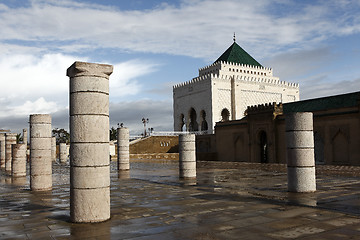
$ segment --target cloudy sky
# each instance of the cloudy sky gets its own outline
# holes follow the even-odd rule
[[[114,71],[110,78],[110,125],[116,127],[116,123],[122,122],[131,129],[132,134],[139,134],[142,128],[141,117],[149,118],[149,126],[158,131],[172,129],[172,85],[189,80],[198,75],[198,69],[212,63],[232,44],[233,33],[236,32],[237,43],[241,46],[264,66],[273,68],[275,75],[286,81],[300,83],[301,99],[360,91],[360,0],[255,0],[130,0],[0,0],[0,128],[20,132],[28,123],[28,115],[36,113],[51,113],[53,117],[53,127],[68,129],[68,80],[65,70],[75,61],[86,61],[114,65]]]

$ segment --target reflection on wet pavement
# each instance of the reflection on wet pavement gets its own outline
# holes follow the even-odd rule
[[[309,239],[348,238],[360,236],[360,178],[356,176],[337,176],[322,173],[317,176],[318,191],[314,193],[287,193],[286,165],[268,165],[241,163],[198,162],[197,179],[183,180],[178,178],[178,165],[176,161],[157,160],[131,162],[131,171],[117,172],[115,161],[111,166],[111,220],[102,223],[92,224],[74,224],[69,221],[69,165],[53,164],[53,191],[31,193],[28,178],[14,179],[1,172],[0,179],[0,239],[25,239],[164,239],[287,239],[294,238]]]

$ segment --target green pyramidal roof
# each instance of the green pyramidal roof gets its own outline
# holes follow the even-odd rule
[[[215,63],[220,61],[236,63],[241,64],[245,64],[249,65],[262,67],[263,66],[252,57],[243,49],[235,42],[213,63]]]

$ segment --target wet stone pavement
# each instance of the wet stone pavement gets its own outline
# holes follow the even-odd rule
[[[103,223],[91,224],[74,224],[69,221],[69,165],[53,164],[53,191],[36,193],[29,190],[29,179],[12,179],[1,173],[0,178],[0,239],[295,239],[360,239],[360,177],[353,171],[359,172],[359,167],[342,168],[322,166],[317,169],[317,192],[304,194],[287,193],[286,166],[277,164],[224,163],[218,162],[198,162],[197,180],[188,181],[178,180],[178,164],[174,161],[132,161],[130,174],[117,174],[115,161],[111,166],[111,219]]]

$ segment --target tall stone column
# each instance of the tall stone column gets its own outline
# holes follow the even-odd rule
[[[60,163],[66,163],[67,161],[67,147],[66,143],[60,143],[59,146],[59,159]]]
[[[51,140],[51,157],[52,161],[54,161],[55,163],[56,159],[56,137],[52,137]]]
[[[315,163],[314,154],[313,120],[313,114],[310,112],[300,112],[296,113],[293,113],[286,115],[286,129],[287,151],[287,163],[288,185],[288,191],[293,192],[312,192],[316,191]]]
[[[67,69],[67,76],[70,77],[70,181],[70,212],[71,220],[78,223],[85,222],[101,222],[110,219],[110,170],[109,147],[109,77],[113,70],[111,65],[98,64],[81,62],[76,62]]]
[[[5,169],[5,133],[0,133],[0,168],[1,170]]]
[[[11,164],[12,160],[12,151],[11,153],[12,148],[11,146],[12,144],[16,144],[16,133],[6,133],[5,136],[5,140],[6,144],[5,149],[5,169],[7,173],[11,174],[11,170],[12,168]]]
[[[23,129],[23,142],[26,146],[27,145],[27,141],[28,137],[27,129]]]
[[[23,143],[24,143],[26,147],[26,151],[25,156],[27,162],[28,159],[28,148],[27,150],[28,142],[28,130],[29,129],[25,128],[23,130]]]
[[[120,127],[122,128],[117,128],[117,154],[118,166],[118,170],[128,170],[130,169],[129,156],[129,129],[125,127]]]
[[[13,144],[12,147],[12,176],[15,177],[22,177],[26,176],[26,152],[27,148],[26,144]]]
[[[196,161],[195,134],[181,134],[183,135],[179,135],[179,177],[182,178],[195,178],[196,176]]]
[[[36,191],[52,190],[52,172],[51,149],[51,139],[52,135],[51,128],[51,116],[48,114],[34,114],[30,116],[30,180],[30,186],[31,190]]]

